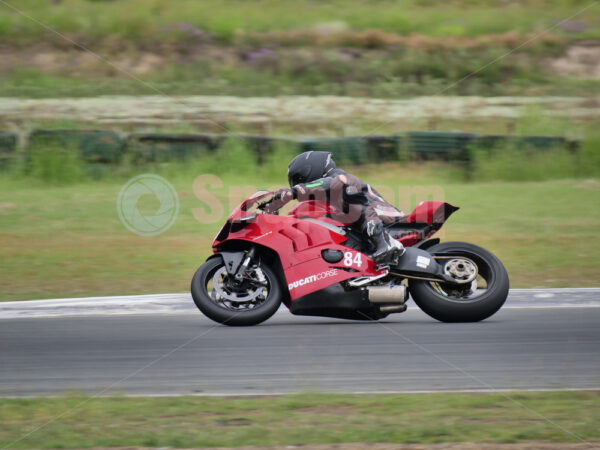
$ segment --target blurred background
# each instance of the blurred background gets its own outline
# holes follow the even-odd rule
[[[380,189],[389,201],[408,212],[422,199],[445,200],[463,208],[444,226],[444,239],[473,241],[495,252],[507,266],[513,287],[598,286],[600,203],[600,11],[597,2],[570,0],[285,1],[133,0],[0,0],[0,245],[1,249],[0,300],[175,292],[187,292],[192,274],[209,254],[211,241],[232,208],[253,190],[286,185],[286,164],[298,151],[331,150],[337,163]],[[130,178],[145,173],[161,175],[175,187],[181,205],[174,225],[159,236],[146,237],[130,232],[119,219],[116,204],[120,190]],[[155,195],[144,195],[136,205],[142,213],[153,215],[161,205]]]

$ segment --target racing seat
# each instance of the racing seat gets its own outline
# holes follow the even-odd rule
[[[382,217],[386,231],[394,238],[400,240],[404,246],[411,246],[429,237],[439,230],[448,217],[459,208],[448,203],[435,201],[420,202],[409,216],[404,216],[398,219],[389,217],[393,221],[387,221]]]

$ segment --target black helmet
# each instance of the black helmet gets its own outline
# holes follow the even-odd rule
[[[296,185],[313,181],[323,177],[336,168],[335,164],[331,157],[331,153],[320,151],[308,151],[296,156],[290,163],[288,167],[288,180],[291,188]]]

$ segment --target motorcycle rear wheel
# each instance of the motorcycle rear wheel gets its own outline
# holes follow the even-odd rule
[[[248,269],[247,274],[249,281],[233,289],[222,258],[217,256],[209,259],[196,271],[191,284],[191,291],[194,302],[201,312],[214,321],[230,326],[247,326],[259,324],[272,316],[280,306],[282,297],[280,284],[274,272],[266,265],[261,263]]]
[[[448,242],[433,246],[427,250],[433,255],[451,255],[457,258],[464,258],[472,262],[477,266],[478,276],[473,282],[462,285],[453,285],[413,279],[409,281],[409,290],[414,301],[426,314],[442,322],[474,322],[481,321],[491,316],[501,308],[507,298],[509,290],[509,280],[507,272],[498,258],[486,249],[466,242]],[[443,264],[444,259],[438,259],[438,263]],[[485,289],[480,288],[485,284]]]

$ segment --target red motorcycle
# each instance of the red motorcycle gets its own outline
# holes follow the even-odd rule
[[[236,208],[214,240],[212,256],[196,271],[191,284],[191,291],[195,304],[209,318],[223,324],[237,326],[258,324],[272,316],[283,302],[292,314],[364,320],[379,320],[390,314],[405,311],[409,294],[420,308],[431,317],[444,322],[472,322],[484,320],[498,311],[507,298],[509,287],[508,273],[496,256],[481,247],[465,242],[450,242],[440,243],[440,239],[429,239],[458,208],[444,202],[429,201],[420,203],[409,216],[386,226],[389,233],[406,247],[405,253],[393,265],[377,265],[368,255],[373,249],[351,225],[334,219],[336,212],[329,203],[313,200],[301,202],[286,216],[262,213],[262,209],[273,197],[273,192],[259,191]]]

